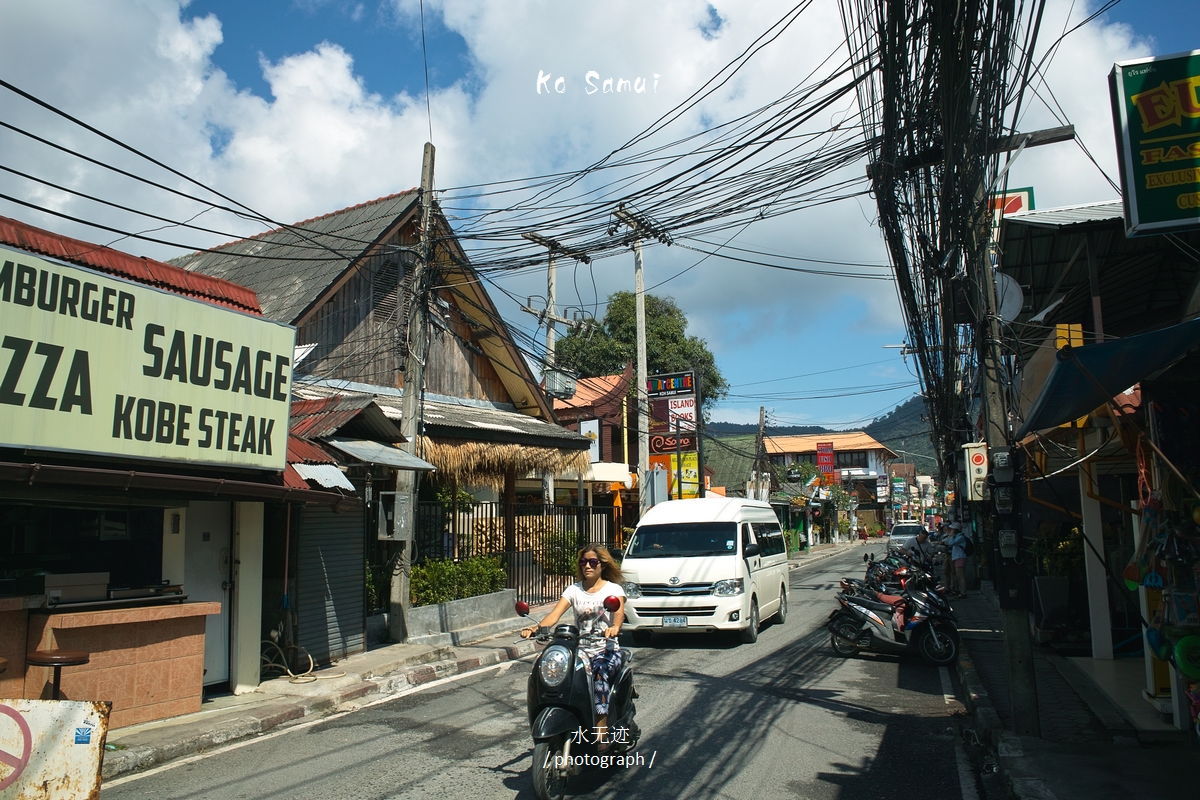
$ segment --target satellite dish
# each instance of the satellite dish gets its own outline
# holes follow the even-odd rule
[[[996,275],[996,289],[998,312],[1000,317],[1006,322],[1012,322],[1020,313],[1024,305],[1024,299],[1023,292],[1017,280],[997,270]]]

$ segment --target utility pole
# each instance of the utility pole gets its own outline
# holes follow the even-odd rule
[[[591,260],[587,253],[566,248],[557,241],[532,232],[525,232],[522,237],[548,249],[547,301],[545,311],[538,313],[528,305],[521,309],[539,317],[539,324],[544,318],[547,328],[545,341],[546,385],[549,390],[551,381],[550,374],[555,362],[556,323],[561,322],[569,327],[573,327],[573,322],[557,316],[556,299],[556,254],[561,253],[589,265]],[[554,475],[547,473],[543,478],[543,499],[545,505],[554,505]]]
[[[402,403],[401,433],[406,441],[400,447],[410,454],[416,454],[420,433],[421,399],[427,350],[426,316],[428,305],[427,291],[431,272],[431,246],[435,149],[428,141],[424,147],[420,188],[421,202],[419,257],[414,267],[409,314],[408,337]],[[409,573],[417,484],[415,470],[397,470],[395,521],[399,550],[390,581],[388,629],[391,642],[405,642],[408,634],[406,616],[410,604]]]
[[[763,476],[766,469],[767,459],[765,449],[765,407],[760,406],[759,425],[756,440],[754,495],[753,499],[761,500],[763,492]]]
[[[617,222],[609,230],[610,235],[615,234],[619,224],[624,224],[631,230],[630,243],[634,253],[635,269],[635,297],[637,340],[637,413],[639,433],[638,477],[640,516],[646,512],[647,484],[649,469],[649,410],[647,394],[647,382],[648,378],[644,280],[641,241],[648,235],[670,246],[671,241],[669,234],[647,218],[628,210],[622,203],[614,212]]]

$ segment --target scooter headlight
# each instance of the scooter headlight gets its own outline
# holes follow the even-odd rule
[[[571,662],[571,656],[570,651],[560,645],[552,645],[545,650],[539,663],[539,672],[541,679],[547,686],[556,687],[562,683],[569,673]]]
[[[735,596],[744,593],[744,581],[742,578],[717,581],[713,586],[713,596],[724,597]]]
[[[625,593],[627,599],[640,599],[642,596],[642,592],[639,584],[635,582],[626,582],[623,586]]]

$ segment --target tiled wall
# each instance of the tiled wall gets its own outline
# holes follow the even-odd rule
[[[60,694],[63,699],[112,701],[111,727],[116,728],[197,711],[202,701],[205,619],[203,615],[136,621],[139,617],[156,616],[153,609],[138,609],[119,615],[109,611],[90,620],[77,615],[30,615],[28,642],[29,650],[54,648],[80,650],[91,653],[88,665],[62,668]],[[53,669],[30,667],[27,672],[24,689],[26,698],[50,697]],[[110,624],[82,625],[92,620]]]

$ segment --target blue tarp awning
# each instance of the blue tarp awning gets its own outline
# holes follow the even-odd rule
[[[1052,428],[1085,415],[1123,391],[1174,363],[1200,342],[1200,318],[1158,330],[1072,349],[1078,364],[1060,350],[1055,363],[1017,436],[1020,440],[1033,431]],[[1102,386],[1103,394],[1080,368],[1080,364]]]

